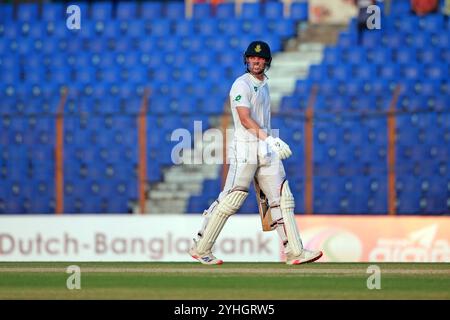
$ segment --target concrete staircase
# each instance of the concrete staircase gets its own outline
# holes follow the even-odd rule
[[[202,184],[205,179],[217,179],[221,173],[222,164],[205,164],[213,162],[209,159],[202,159],[202,154],[204,149],[208,147],[209,143],[203,143],[203,149],[194,149],[193,154],[188,152],[183,154],[193,160],[192,163],[200,163],[198,164],[188,164],[174,165],[163,170],[163,181],[158,183],[148,185],[147,201],[146,206],[148,214],[175,214],[184,213],[187,209],[189,198],[194,195],[200,195],[202,191]],[[211,119],[212,127],[220,128],[219,123],[220,118]],[[137,203],[133,205],[133,213],[140,213],[140,209]],[[222,141],[214,144],[214,148],[222,148]],[[199,146],[199,143],[194,143],[194,146]],[[206,163],[202,164],[202,160]]]
[[[322,58],[323,45],[319,43],[302,43],[299,46],[297,51],[283,52],[276,54],[273,59],[272,66],[268,73],[270,86],[271,104],[272,111],[277,112],[281,101],[282,97],[290,94],[294,91],[296,80],[306,78],[307,76],[310,65],[319,63]]]
[[[313,64],[318,64],[322,60],[323,50],[324,46],[334,44],[340,31],[346,27],[345,25],[305,26],[305,23],[298,26],[298,37],[290,39],[286,42],[286,50],[273,56],[272,68],[268,73],[270,81],[271,101],[272,111],[279,111],[279,105],[283,96],[288,95],[295,89],[295,84],[297,79],[303,79],[307,77],[309,67]]]
[[[195,195],[199,195],[202,191],[202,184],[205,179],[215,179],[219,176],[221,165],[215,165],[197,164],[199,165],[181,165],[168,168],[164,175],[164,181],[151,186],[148,194],[147,207],[148,214],[171,214],[184,213],[187,209],[189,197]],[[135,207],[135,212],[139,212],[139,208]]]

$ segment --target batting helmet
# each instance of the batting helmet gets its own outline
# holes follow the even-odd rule
[[[260,57],[266,59],[266,67],[269,68],[272,60],[271,51],[269,46],[266,42],[260,41],[252,41],[246,50],[244,54],[244,64],[247,64],[246,59],[247,57],[251,56],[255,56]]]

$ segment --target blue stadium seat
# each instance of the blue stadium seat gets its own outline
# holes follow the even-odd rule
[[[90,18],[94,20],[108,21],[109,22],[111,20],[112,16],[112,2],[93,2],[90,7]]]
[[[418,26],[423,30],[429,32],[438,33],[442,31],[444,27],[444,15],[438,14],[430,14],[420,18],[418,21]]]
[[[338,38],[338,46],[342,48],[350,48],[356,45],[356,39],[357,41],[355,34],[346,32],[340,32]]]
[[[277,31],[284,32],[279,28],[283,28],[278,21],[271,21],[263,22],[259,19],[253,19],[245,18],[240,20],[239,20],[238,24],[240,24],[239,28],[245,33],[251,34],[255,37],[259,37],[263,36],[268,32],[279,32]]]
[[[423,66],[419,64],[415,64],[411,63],[412,64],[405,65],[401,67],[401,74],[404,79],[409,80],[419,80],[423,78],[424,70],[423,71]]]
[[[409,15],[405,15],[405,17],[401,19],[393,18],[395,19],[395,23],[396,31],[401,31],[398,33],[415,33],[417,30],[419,26],[419,22],[415,16]]]
[[[240,17],[245,18],[260,18],[260,17],[262,13],[262,7],[260,3],[255,3],[244,2],[241,6],[241,10]]]
[[[304,110],[305,105],[306,104],[301,102],[303,101],[300,96],[295,95],[293,96],[283,96],[280,105],[280,109],[285,112],[298,112],[302,110]]]
[[[135,38],[141,38],[139,42],[145,41],[147,40],[148,41],[152,39],[151,37],[143,37],[146,33],[146,23],[144,20],[135,18],[129,21],[123,22],[123,21],[120,23],[121,27],[121,29],[125,32],[128,37]]]
[[[406,42],[404,35],[399,33],[391,33],[387,34],[383,34],[382,39],[382,43],[389,48],[393,49],[397,49],[405,46],[405,40]]]
[[[282,50],[282,42],[281,38],[276,35],[268,34],[267,34],[263,36],[262,35],[261,40],[267,42],[270,47],[272,51],[272,53],[276,53]],[[247,42],[246,46],[247,46],[249,42]]]
[[[432,39],[432,43],[438,47],[444,50],[443,53],[444,55],[447,51],[448,54],[448,49],[450,46],[450,36],[448,32],[443,32],[436,34]],[[449,62],[448,59],[447,62]]]
[[[367,64],[368,63],[364,63],[360,65],[353,66],[353,75],[358,79],[369,81],[370,81],[376,78],[377,71],[375,65]]]
[[[445,63],[449,63],[450,65],[450,50],[444,50],[442,54],[442,59]]]
[[[140,14],[140,18],[142,18],[150,21],[154,19],[159,19],[165,15],[165,13],[163,10],[163,3],[161,2],[156,2],[146,1],[141,3]],[[181,18],[181,15],[180,17],[177,18]]]
[[[378,76],[379,76],[384,80],[389,80],[396,81],[400,75],[400,69],[399,65],[392,63],[388,63],[384,65],[380,65],[378,68]]]
[[[223,20],[219,20],[217,26],[219,31],[224,34],[229,35],[240,35],[243,30],[242,21],[244,20],[236,19],[221,19]]]
[[[29,3],[23,4],[23,3],[18,6],[17,17],[18,21],[33,21],[37,20],[38,14],[38,8],[37,4]]]
[[[323,56],[323,63],[330,65],[331,64],[335,64],[341,61],[342,61],[342,56],[341,49],[338,47],[327,47],[324,49]]]
[[[307,0],[302,2],[293,2],[291,3],[290,12],[290,17],[298,21],[307,21],[308,19],[308,4]]]
[[[100,21],[96,22],[96,32],[103,37],[111,39],[109,40],[111,41],[115,41],[115,38],[120,36],[121,34],[119,21],[115,20],[107,20],[106,22]]]
[[[422,48],[418,50],[417,57],[418,62],[425,64],[433,63],[439,60],[440,58],[440,51],[435,48]]]
[[[9,22],[8,27],[2,27],[4,28],[3,32],[3,36],[7,39],[12,41],[13,40],[14,40],[20,36],[22,31],[21,30],[21,22]]]
[[[171,19],[181,19],[185,17],[185,6],[183,2],[167,2],[163,10],[164,14],[165,17]]]
[[[217,35],[218,30],[217,21],[214,19],[210,19],[204,18],[196,21],[195,25],[196,33],[197,34],[208,36],[212,36]]]
[[[417,88],[417,92],[422,95],[425,96],[432,96],[439,92],[440,86],[440,81],[436,80],[429,80],[431,81],[425,80],[427,81],[422,81],[416,82],[415,88],[416,87]]]
[[[400,64],[407,64],[414,63],[417,59],[417,53],[415,48],[412,48],[407,47],[403,48],[399,48],[394,51],[394,53],[395,61]]]
[[[150,23],[151,34],[152,36],[161,37],[166,37],[170,35],[171,33],[171,21],[167,19],[163,19],[159,18],[160,19],[153,19]]]
[[[192,18],[197,19],[206,19],[211,18],[212,14],[212,8],[210,4],[208,3],[194,3],[192,9]]]
[[[399,16],[406,15],[406,16],[410,13],[411,9],[410,2],[408,1],[395,1],[395,3],[392,3],[391,10],[391,14],[394,16]]]
[[[42,19],[46,21],[56,21],[66,17],[67,16],[66,11],[66,7],[65,7],[60,3],[44,3],[42,7]]]
[[[95,26],[95,22],[90,20],[86,20],[88,21],[83,21],[83,28],[76,30],[73,31],[73,34],[83,39],[95,38],[97,34],[96,33]]]
[[[194,34],[194,24],[193,20],[183,20],[181,19],[175,22],[175,34],[181,36],[189,36]]]
[[[323,66],[321,65],[311,65],[309,69],[309,79],[310,79],[315,82],[318,82],[325,78],[325,72],[326,72]]]
[[[328,66],[328,74],[331,79],[339,80],[341,81],[345,81],[351,77],[351,65],[341,64],[340,65],[330,66]]]
[[[369,32],[364,32],[362,35],[362,46],[368,49],[378,49],[381,42],[382,37],[382,33],[376,30],[372,30]]]
[[[448,65],[447,64],[439,63],[434,63],[432,64],[428,64],[425,68],[425,72],[426,78],[432,81],[441,81],[447,78],[450,70]]]
[[[412,46],[416,48],[422,48],[431,47],[432,45],[432,39],[431,34],[430,34],[423,32],[421,33],[416,33],[409,35],[406,39],[407,43]]]
[[[9,22],[13,20],[13,5],[11,4],[1,3],[0,6],[0,15],[2,16],[2,20]]]
[[[33,52],[34,54],[38,54],[40,50],[40,48],[37,48],[36,43],[37,42],[33,39],[29,39],[25,40],[25,39],[21,41],[19,46],[18,47],[18,53],[23,55],[27,55],[31,53],[29,52]],[[36,31],[39,29],[38,28],[34,30]]]
[[[367,61],[367,57],[366,59],[367,54],[366,50],[363,48],[353,48],[351,49],[343,50],[342,54],[342,58],[348,63],[350,63],[356,65],[361,64],[365,64]]]
[[[196,99],[192,97],[186,97],[177,101],[177,107],[174,111],[177,113],[182,114],[194,114],[198,112],[198,105]]]
[[[333,79],[327,79],[322,82],[318,84],[318,93],[322,95],[332,95],[337,93],[338,91],[339,83],[337,80]]]
[[[235,14],[235,3],[227,2],[219,2],[221,3],[217,4],[215,11],[215,17],[219,19],[225,19],[234,18]]]
[[[390,48],[386,48],[382,47],[383,48],[378,48],[375,50],[368,50],[367,55],[367,57],[368,61],[377,65],[381,65],[387,63],[391,63],[392,61],[392,51]]]
[[[276,2],[266,2],[263,9],[264,13],[264,16],[269,19],[283,19],[283,15],[284,7],[283,3],[278,1]]]
[[[129,212],[129,208],[127,198],[124,197],[120,198],[114,197],[106,198],[105,213],[127,213]]]
[[[187,208],[187,213],[201,213],[209,207],[210,203],[212,203],[215,199],[207,197],[201,195],[199,196],[190,196]]]
[[[296,82],[294,92],[295,94],[299,94],[303,95],[308,96],[311,90],[312,84],[308,79],[303,80],[298,79]]]
[[[432,100],[433,105],[432,106],[434,110],[439,111],[449,110],[449,105],[448,103],[449,99],[449,95],[438,95],[440,96],[436,96],[434,100]]]
[[[123,1],[121,1],[117,3],[117,7],[116,16],[119,21],[129,21],[133,20],[137,18],[137,3],[133,2]]]
[[[270,20],[268,25],[269,31],[271,31],[279,36],[286,38],[294,36],[296,33],[295,24],[294,20],[290,19],[274,19]],[[265,33],[263,32],[255,33],[255,34],[259,34],[262,35]]]
[[[228,46],[229,40],[228,36],[224,35],[220,36],[222,37],[211,36],[206,38],[206,43],[207,43],[209,48],[210,48],[219,54],[227,54],[227,53],[236,55],[236,52],[235,52],[228,50]]]
[[[422,209],[423,202],[421,198],[417,197],[417,195],[415,195],[407,193],[402,193],[398,195],[397,200],[397,214],[401,215],[406,214],[410,215],[413,214],[418,214],[422,212],[423,208]]]

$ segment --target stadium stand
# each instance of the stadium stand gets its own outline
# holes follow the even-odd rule
[[[55,213],[55,121],[63,88],[69,93],[64,108],[64,213],[131,213],[131,203],[137,201],[138,136],[136,120],[146,88],[151,88],[147,118],[147,179],[150,184],[162,181],[164,168],[172,167],[170,133],[177,128],[191,125],[196,116],[205,119],[221,116],[231,82],[244,71],[241,62],[243,50],[254,37],[268,42],[274,54],[283,50],[283,42],[296,35],[298,23],[308,19],[307,2],[292,2],[289,18],[283,16],[281,2],[271,1],[264,3],[245,3],[241,15],[236,15],[232,3],[222,3],[213,9],[208,3],[194,4],[192,20],[184,17],[184,4],[179,2],[117,2],[80,2],[84,26],[79,30],[69,30],[65,24],[65,7],[60,3],[45,3],[40,11],[36,4],[20,4],[15,14],[11,4],[0,4],[0,189],[0,213]],[[392,1],[391,13],[382,17],[383,30],[366,30],[359,45],[354,21],[340,35],[336,45],[325,47],[322,63],[311,67],[308,77],[297,81],[294,92],[282,98],[279,115],[274,116],[273,128],[283,128],[281,134],[288,144],[298,145],[304,142],[304,114],[312,87],[317,84],[318,94],[315,106],[314,149],[314,212],[326,214],[386,214],[387,210],[387,113],[397,85],[401,86],[396,117],[397,134],[396,167],[397,213],[402,214],[441,214],[450,212],[450,92],[449,88],[450,44],[450,23],[439,13],[419,17],[410,12],[405,1]],[[296,198],[296,213],[304,213],[304,156],[299,153],[284,163]],[[203,184],[204,193],[189,198],[186,212],[203,212],[220,192],[220,180],[206,180]],[[256,201],[247,200],[240,213],[257,212]],[[252,189],[249,199],[256,199]],[[204,102],[206,94],[210,103]]]

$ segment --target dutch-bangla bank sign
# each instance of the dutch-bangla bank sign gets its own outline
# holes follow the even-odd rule
[[[31,216],[0,216],[0,261],[194,261],[187,253],[193,237],[201,225],[202,220],[201,215],[167,215],[131,216],[127,215],[119,216],[115,215],[45,216],[33,215]],[[275,233],[264,233],[260,231],[259,216],[251,215],[229,220],[215,247],[215,252],[230,261],[276,261],[280,259],[279,255],[280,251],[278,240]]]
[[[0,217],[0,261],[194,261],[187,253],[193,237],[202,222],[201,215],[150,215],[146,216],[114,215],[66,215],[58,216],[38,215],[4,216]],[[426,217],[314,216],[297,216],[297,221],[305,247],[324,250],[324,257],[319,261],[326,262],[363,261],[386,262],[390,261],[419,262],[450,262],[450,217]],[[283,256],[277,232],[261,232],[260,219],[258,215],[235,215],[229,219],[214,248],[215,254],[226,261],[281,261]]]

